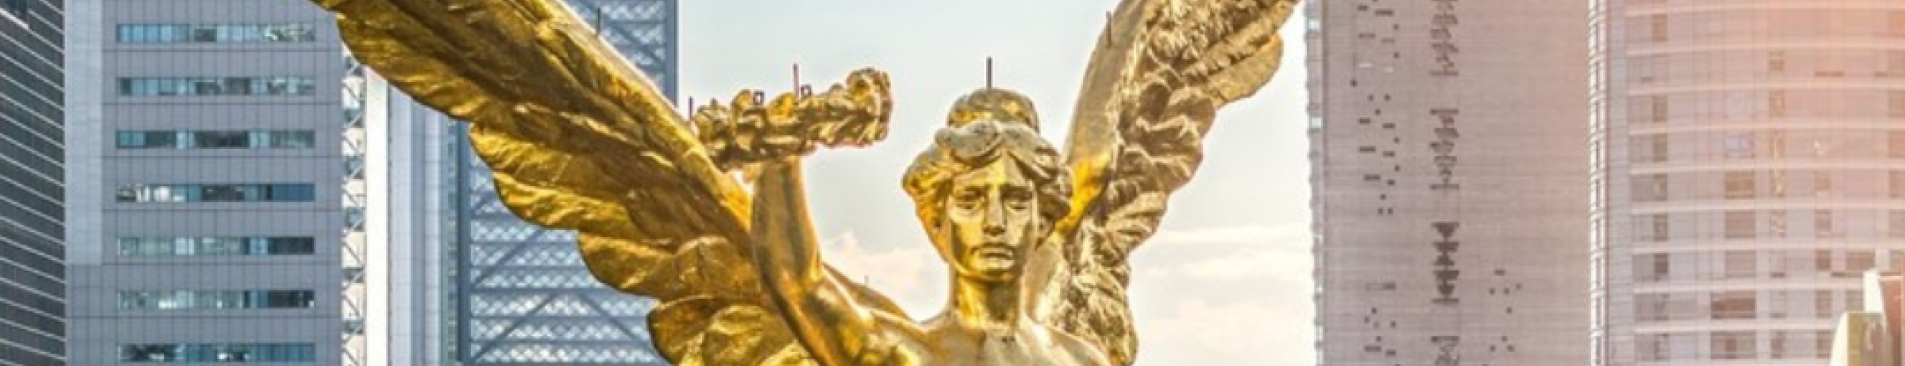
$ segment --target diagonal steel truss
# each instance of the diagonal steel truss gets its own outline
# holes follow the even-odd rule
[[[572,232],[545,230],[516,218],[499,201],[487,167],[469,151],[466,126],[455,127],[452,166],[455,242],[451,244],[454,316],[452,356],[460,365],[531,365],[564,364],[620,365],[667,365],[652,347],[644,318],[655,302],[618,292],[598,283],[582,265]],[[647,73],[665,95],[676,95],[676,0],[569,0],[571,5],[634,65]]]

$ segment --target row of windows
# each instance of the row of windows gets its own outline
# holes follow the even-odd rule
[[[311,42],[316,40],[315,27],[308,23],[287,23],[285,24],[125,24],[117,26],[117,41],[124,43],[244,43],[267,42]]]
[[[1831,210],[1819,209],[1787,210],[1770,209],[1766,210],[1735,210],[1662,213],[1634,215],[1633,236],[1636,242],[1745,240],[1801,238],[1828,239],[1905,239],[1905,210]]]
[[[116,147],[122,149],[308,149],[315,146],[316,134],[311,130],[209,130],[187,131],[153,130],[141,130],[137,131],[117,131],[116,136]]]
[[[118,253],[122,256],[264,256],[287,255],[308,255],[314,253],[315,241],[313,237],[120,237],[118,241]]]
[[[1837,38],[1905,38],[1905,11],[1849,8],[1841,9],[1780,9],[1776,14],[1763,10],[1743,7],[1724,11],[1657,14],[1633,17],[1628,20],[1635,27],[1628,40],[1636,44],[1691,41],[1706,42],[1791,40],[1817,40]]]
[[[1905,199],[1905,171],[1863,170],[1745,170],[1741,171],[1711,171],[1701,172],[1638,174],[1632,177],[1632,196],[1635,202],[1648,202],[1806,198]]]
[[[1827,278],[1856,278],[1866,271],[1877,267],[1875,254],[1868,251],[1847,251],[1792,249],[1788,250],[1736,250],[1641,254],[1634,257],[1634,279],[1635,283],[1690,282],[1725,280],[1757,280]],[[1905,258],[1905,253],[1893,252],[1891,256],[1895,262]]]
[[[1829,159],[1836,158],[1905,160],[1905,131],[1883,131],[1840,129],[1770,129],[1751,131],[1709,131],[1666,134],[1648,134],[1632,136],[1629,141],[1631,160],[1637,163],[1650,163],[1764,159]]]
[[[317,89],[314,79],[309,77],[291,76],[268,76],[264,77],[139,77],[119,79],[119,90],[121,96],[236,96],[259,95],[314,95]]]
[[[1831,52],[1772,50],[1722,50],[1634,56],[1628,59],[1628,79],[1637,84],[1664,83],[1704,83],[1818,79],[1874,80],[1905,77],[1905,51],[1889,50],[1844,50],[1836,49]]]
[[[1856,290],[1847,291],[1831,290],[1740,290],[1742,291],[1692,292],[1637,294],[1635,298],[1635,320],[1646,322],[1774,319],[1833,319],[1845,311],[1855,311],[1863,306],[1862,293]],[[1835,295],[1838,299],[1835,305]]]
[[[1832,330],[1783,330],[1771,331],[1765,348],[1762,350],[1758,342],[1760,334],[1750,331],[1719,331],[1686,333],[1640,334],[1635,337],[1639,361],[1677,361],[1717,359],[1726,360],[1779,359],[1823,359],[1829,357],[1833,339]]]
[[[120,346],[121,362],[152,362],[175,363],[204,362],[312,362],[316,360],[316,349],[314,344],[302,343],[232,343],[228,344],[128,344]]]
[[[289,309],[312,308],[315,304],[315,292],[310,290],[162,290],[119,291],[119,308],[124,309],[155,310],[235,309]]]
[[[1752,89],[1748,90],[1720,90],[1677,92],[1666,94],[1634,96],[1629,99],[1628,118],[1636,124],[1683,123],[1713,123],[1731,121],[1797,120],[1818,118],[1888,120],[1905,119],[1905,92],[1898,91],[1855,89],[1812,89],[1796,90],[1774,89]]]
[[[168,184],[150,185],[136,184],[119,188],[116,196],[118,202],[313,202],[315,197],[315,186],[311,184]]]

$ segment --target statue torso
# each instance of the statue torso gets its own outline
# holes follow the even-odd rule
[[[917,332],[900,332],[888,333],[899,339],[889,339],[889,345],[864,357],[867,365],[948,366],[1028,365],[1077,366],[1110,365],[1102,352],[1074,337],[1033,322],[1025,321],[1018,327],[1010,331],[992,332],[960,326],[942,317],[915,325]]]

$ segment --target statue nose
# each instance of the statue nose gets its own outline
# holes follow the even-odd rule
[[[985,220],[983,222],[983,227],[984,233],[990,236],[1004,235],[1005,231],[1003,224],[1005,211],[1002,205],[995,203],[987,205]]]
[[[996,221],[988,221],[984,228],[984,232],[989,236],[994,236],[1003,235],[1005,231],[1004,226]]]

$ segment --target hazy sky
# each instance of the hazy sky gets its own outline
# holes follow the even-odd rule
[[[1021,1],[988,0],[940,1],[893,0],[883,1],[810,0],[802,1],[681,1],[681,95],[702,101],[727,98],[740,88],[763,88],[774,94],[788,90],[791,63],[800,63],[804,80],[821,89],[855,69],[870,66],[890,72],[897,102],[891,133],[886,141],[868,149],[821,151],[808,163],[809,196],[820,233],[830,241],[822,257],[855,278],[865,277],[918,318],[941,310],[948,290],[945,270],[921,230],[898,180],[911,157],[924,149],[955,98],[984,85],[984,58],[995,58],[994,85],[1019,91],[1035,99],[1048,140],[1063,141],[1087,58],[1114,0]],[[1287,45],[1282,70],[1259,95],[1226,108],[1206,142],[1207,158],[1193,183],[1175,195],[1162,231],[1134,255],[1132,294],[1141,345],[1139,365],[1290,365],[1313,364],[1307,149],[1301,18],[1293,18],[1283,31]]]

